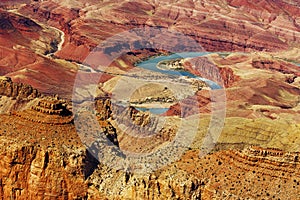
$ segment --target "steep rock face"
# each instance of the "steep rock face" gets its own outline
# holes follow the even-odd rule
[[[20,83],[16,83],[12,82],[11,78],[2,76],[1,78],[0,76],[0,95],[5,95],[3,96],[11,97],[17,99],[33,99],[40,96],[41,95],[37,90],[33,88],[29,85]]]
[[[0,164],[1,168],[0,173],[0,196],[5,199],[13,198],[14,199],[48,199],[52,198],[67,199],[73,199],[84,198],[86,195],[87,186],[84,182],[84,177],[83,170],[85,155],[85,150],[81,148],[71,149],[66,148],[61,150],[50,148],[47,149],[40,147],[25,144],[21,146],[13,143],[6,147],[10,149],[5,152],[1,152],[0,157],[1,159]]]
[[[192,175],[190,175],[183,171],[179,170],[175,172],[168,174],[163,172],[159,172],[154,174],[146,175],[135,175],[129,172],[118,171],[104,167],[100,167],[102,168],[97,169],[91,177],[89,177],[88,182],[94,187],[100,191],[105,194],[109,194],[107,197],[110,199],[197,199],[201,198],[201,181],[197,178]],[[109,181],[113,181],[115,186],[114,189],[108,186],[112,183]],[[170,171],[175,170],[172,166]]]
[[[111,102],[109,98],[97,98],[95,102],[95,107],[98,113],[99,119],[102,120],[106,120],[112,117]]]
[[[0,79],[0,97],[1,107],[0,111],[4,113],[10,113],[16,116],[21,117],[30,121],[33,121],[41,123],[57,124],[61,124],[70,123],[74,120],[68,104],[65,100],[60,100],[56,97],[44,97],[39,93],[37,89],[32,88],[30,85],[19,83],[12,82],[11,78],[2,76]]]
[[[200,158],[199,157],[199,151],[195,150],[188,151],[180,160],[169,166],[163,168],[152,174],[146,175],[136,175],[129,172],[124,172],[100,166],[88,180],[89,184],[94,188],[92,194],[98,190],[107,195],[107,199],[222,199],[230,197],[239,198],[286,198],[299,198],[298,192],[300,180],[295,174],[299,174],[299,162],[294,159],[298,156],[297,152],[293,155],[279,150],[250,147],[242,151],[235,151],[229,150],[220,152]],[[115,184],[113,188],[109,187],[111,183]],[[288,193],[281,194],[282,189]],[[271,179],[274,184],[268,184]],[[292,161],[285,157],[290,156]]]
[[[54,131],[58,130],[49,125],[26,121],[8,116],[1,115],[1,122],[11,121],[17,129],[17,123],[25,123],[29,126],[33,126],[27,134],[17,133],[14,138],[1,137],[2,147],[0,157],[0,172],[1,196],[8,198],[12,196],[16,199],[66,198],[109,199],[183,199],[216,198],[220,199],[234,195],[240,198],[265,198],[269,196],[282,197],[280,191],[286,191],[283,195],[287,195],[291,198],[298,198],[297,194],[299,179],[294,175],[299,173],[299,164],[297,159],[298,153],[289,153],[278,150],[253,147],[242,151],[222,151],[203,157],[199,157],[199,150],[187,151],[183,157],[176,162],[163,167],[154,173],[141,175],[114,169],[101,165],[91,157],[82,146],[75,143],[79,139],[73,138],[76,132],[72,133],[71,124],[60,126],[62,135]],[[9,131],[1,130],[1,135],[9,135]],[[262,126],[252,132],[255,133],[266,126]],[[123,138],[118,138],[119,142],[124,145]],[[38,141],[38,137],[50,139]],[[275,184],[269,185],[270,179]],[[14,140],[18,137],[22,140]],[[156,143],[152,139],[150,143]],[[84,177],[88,178],[86,183]],[[149,145],[149,142],[142,145]],[[252,196],[257,194],[261,196]]]
[[[239,198],[261,198],[274,197],[279,198],[288,197],[297,200],[300,180],[297,175],[299,174],[299,153],[289,153],[274,149],[266,149],[258,147],[247,148],[243,151],[234,151],[230,150],[218,152],[214,154],[199,158],[199,151],[195,150],[187,151],[181,159],[170,165],[162,168],[154,173],[142,175],[134,174],[119,170],[111,169],[101,164],[95,169],[95,163],[90,162],[95,170],[90,171],[86,182],[84,176],[88,172],[87,163],[88,158],[83,148],[77,148],[64,147],[59,150],[55,148],[38,147],[24,143],[18,147],[10,141],[0,140],[10,145],[10,149],[0,154],[1,159],[0,182],[1,187],[0,194],[3,198],[28,199],[62,198],[71,199],[153,199],[207,199],[215,198],[220,199],[232,196]],[[274,184],[268,184],[271,179]],[[278,192],[284,190],[284,194]]]
[[[115,145],[119,148],[119,147],[125,151],[134,152],[150,152],[155,149],[159,148],[160,145],[164,145],[164,143],[172,140],[175,134],[178,127],[176,126],[172,126],[170,121],[169,123],[168,121],[164,124],[162,124],[161,120],[156,116],[147,112],[138,111],[133,107],[126,107],[114,104],[112,104],[110,99],[104,99],[98,99],[95,104],[97,112],[96,115],[99,121],[99,125],[101,129],[108,139]]]
[[[198,57],[196,58],[186,59],[184,63],[184,68],[194,74],[207,79],[215,82],[222,86],[224,85],[226,88],[231,86],[236,82],[240,79],[239,78],[238,75],[234,74],[233,70],[231,68],[227,67],[220,67],[216,65],[207,58],[205,57]]]
[[[23,200],[28,199],[87,199],[88,187],[84,180],[93,173],[99,162],[95,160],[82,144],[74,126],[72,123],[49,123],[49,119],[57,120],[53,114],[45,114],[42,116],[35,110],[28,114],[26,111],[15,113],[21,115],[20,117],[10,114],[0,114],[2,124],[0,131],[0,141],[1,145],[0,152],[0,196],[5,199],[10,198]],[[59,118],[58,122],[64,121]],[[28,118],[24,117],[26,113]],[[34,117],[38,117],[36,121]]]
[[[95,108],[97,112],[97,114],[96,115],[99,121],[99,126],[102,128],[103,132],[106,136],[114,145],[119,146],[118,139],[117,131],[116,130],[116,126],[115,128],[109,120],[113,118],[112,111],[112,104],[109,98],[105,97],[98,97],[95,102]]]

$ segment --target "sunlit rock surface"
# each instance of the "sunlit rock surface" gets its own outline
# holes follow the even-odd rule
[[[96,1],[92,0],[74,1],[8,1],[0,1],[0,195],[2,199],[300,199],[299,192],[300,97],[300,28],[300,4],[295,1],[248,0],[194,1],[190,0],[170,1]],[[116,40],[117,49],[104,42],[110,37],[135,28],[150,31],[149,27],[158,27],[180,33],[198,42],[201,50],[211,52],[205,56],[168,61],[177,70],[187,72],[212,80],[223,87],[223,92],[209,88],[203,81],[184,76],[176,77],[136,67],[136,64],[159,55],[168,55],[166,48],[182,50],[190,44],[188,40],[180,42],[169,37],[159,41],[149,32],[149,44],[136,42],[143,39],[139,36]],[[204,155],[206,135],[213,138],[215,125],[221,127],[220,136],[215,139],[211,153]],[[84,62],[91,51],[101,57],[91,62],[109,63],[106,67]],[[156,114],[149,111],[139,111],[138,106],[148,109],[155,105],[168,109],[164,113]],[[222,113],[225,109],[224,124],[214,121],[214,114]],[[116,91],[121,88],[125,97],[130,97],[126,103],[116,97]],[[152,157],[146,165],[141,155],[149,155],[156,151],[160,157]],[[108,58],[119,50],[127,51],[110,63]],[[151,43],[159,42],[159,49],[144,48]],[[81,109],[87,104],[92,106],[93,111]],[[100,53],[99,44],[105,44],[104,53]],[[140,166],[146,173],[138,173]],[[74,88],[74,81],[78,85],[83,87]],[[216,101],[223,98],[225,103]],[[118,163],[114,168],[110,163]],[[136,154],[139,158],[129,157]]]

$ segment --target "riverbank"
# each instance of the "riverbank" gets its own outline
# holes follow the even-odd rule
[[[132,103],[129,105],[140,111],[145,112],[149,112],[153,114],[158,114],[156,115],[162,114],[168,111],[171,106],[175,105],[175,103],[154,102],[152,103],[148,103],[136,104]]]
[[[213,90],[216,89],[222,89],[222,86],[221,86],[217,83],[211,80],[206,79],[196,75],[186,70],[185,71],[183,65],[181,70],[180,64],[183,61],[179,61],[186,58],[191,58],[204,56],[213,53],[211,52],[184,52],[180,53],[177,53],[165,56],[161,56],[149,59],[138,64],[138,65],[135,66],[138,67],[157,72],[174,76],[192,78],[205,82],[208,87]],[[167,63],[171,61],[169,60],[173,60],[175,61],[170,63],[175,64],[173,68],[169,69],[168,67],[164,67],[160,66],[159,67],[160,63]],[[178,67],[175,66],[178,65]]]
[[[155,66],[159,69],[164,70],[184,70],[184,65],[183,67],[184,60],[182,59],[176,59],[172,60],[166,60],[158,62],[159,63]]]

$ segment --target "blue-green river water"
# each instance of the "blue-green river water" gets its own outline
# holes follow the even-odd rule
[[[137,64],[136,67],[142,68],[153,71],[165,74],[176,76],[184,76],[201,80],[206,82],[208,85],[212,90],[217,89],[221,89],[222,87],[216,83],[212,81],[195,75],[187,71],[171,70],[164,70],[157,68],[157,64],[162,61],[164,61],[183,58],[190,58],[202,56],[209,54],[209,52],[185,52],[181,53],[178,53],[165,56],[160,56],[148,59]],[[164,113],[169,109],[167,108],[145,108],[137,107],[135,108],[141,111],[149,111],[154,114],[160,114]]]

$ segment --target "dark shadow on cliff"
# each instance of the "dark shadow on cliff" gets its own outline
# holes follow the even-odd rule
[[[94,174],[93,173],[97,168],[100,163],[99,162],[87,149],[86,152],[86,159],[85,161],[84,174],[86,180],[90,175]]]

